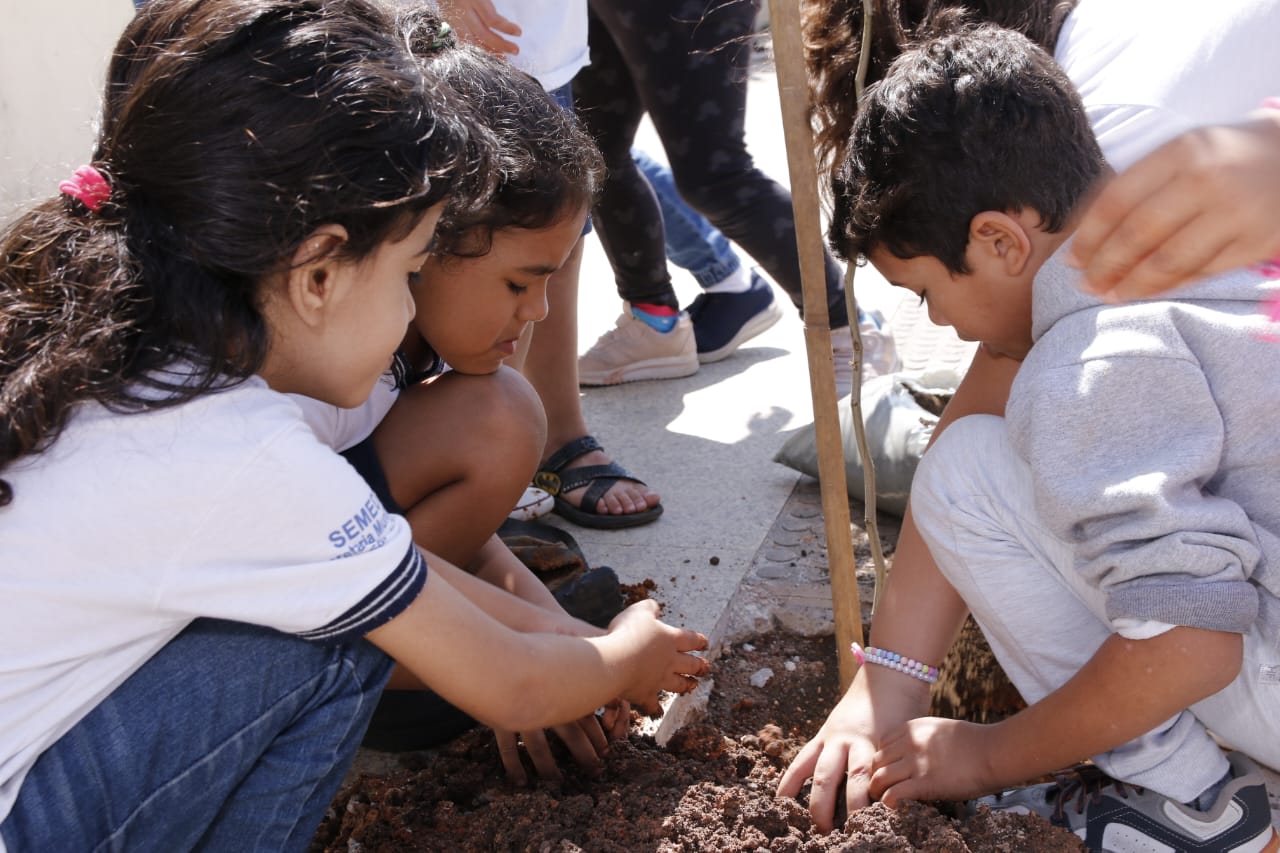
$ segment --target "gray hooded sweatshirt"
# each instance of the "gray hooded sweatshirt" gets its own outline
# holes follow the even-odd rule
[[[1280,642],[1280,433],[1274,424],[1280,413],[1280,343],[1266,339],[1280,332],[1261,312],[1261,301],[1280,292],[1276,284],[1247,269],[1219,276],[1174,294],[1178,299],[1107,306],[1079,291],[1080,274],[1065,265],[1066,245],[1039,270],[1033,286],[1033,347],[1016,378],[1005,414],[1013,445],[1032,470],[1037,512],[1053,534],[1075,546],[1076,570],[1105,594],[1110,620],[1132,620],[1246,633],[1256,624],[1269,644]]]

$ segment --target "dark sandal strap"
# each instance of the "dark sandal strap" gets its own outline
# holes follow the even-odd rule
[[[590,483],[580,502],[581,507],[590,507],[592,512],[600,499],[618,482],[625,479],[645,486],[643,481],[628,472],[614,461],[605,466],[588,466],[578,469],[570,469],[567,481],[562,483],[562,491],[568,491],[579,486]]]
[[[595,513],[599,500],[622,478],[616,477],[597,477],[591,481],[591,484],[583,494],[579,507]],[[641,483],[637,479],[628,475],[626,478]]]
[[[643,485],[645,484],[616,462],[611,462],[604,465],[583,466],[567,470],[560,478],[560,492],[566,492],[602,480],[608,480],[611,484],[622,479],[632,480]]]
[[[588,452],[604,449],[595,436],[585,435],[567,442],[553,454],[539,470],[557,474],[570,462]]]

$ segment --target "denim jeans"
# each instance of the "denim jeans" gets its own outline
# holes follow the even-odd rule
[[[643,4],[621,0],[590,0],[589,37],[591,60],[572,84],[578,115],[601,149],[609,173],[592,217],[612,267],[620,296],[627,301],[674,306],[679,303],[669,275],[658,201],[630,155],[642,116],[649,115],[665,150],[682,198],[745,252],[800,306],[803,299],[791,193],[756,167],[745,143],[745,111],[751,49],[749,42],[760,0],[726,4],[715,0],[655,0]],[[841,268],[828,251],[823,253],[830,327],[841,328],[848,324]]]
[[[0,836],[11,853],[52,850],[99,851],[163,851],[194,850],[263,851],[305,850],[350,764],[392,665],[391,659],[366,640],[337,646],[310,643],[270,629],[214,620],[197,620],[171,641],[41,756],[22,784],[14,809],[0,826]]]
[[[668,167],[650,157],[640,149],[633,148],[631,154],[636,164],[651,186],[658,200],[663,218],[666,255],[671,262],[690,272],[700,286],[706,288],[721,282],[740,268],[741,261],[725,236],[701,215],[687,205],[676,188],[673,174]]]

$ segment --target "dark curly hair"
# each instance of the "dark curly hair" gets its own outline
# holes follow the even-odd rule
[[[339,250],[350,261],[370,255],[381,242],[409,233],[425,210],[461,188],[472,201],[483,195],[488,145],[461,102],[434,78],[427,59],[442,46],[439,21],[425,12],[394,13],[377,0],[154,0],[145,5],[120,38],[108,71],[101,129],[91,163],[111,182],[111,197],[95,213],[68,196],[53,197],[26,213],[0,234],[0,470],[54,442],[76,404],[91,400],[124,414],[175,404],[243,380],[260,369],[268,348],[268,330],[260,309],[260,283],[283,268],[310,232],[323,223],[340,223],[351,237]],[[10,485],[0,479],[0,506],[12,498]],[[175,363],[188,365],[177,378],[163,369]]]
[[[829,174],[844,159],[856,111],[855,78],[861,55],[863,24],[863,0],[801,0],[801,19],[820,170]],[[880,80],[893,59],[924,32],[938,32],[963,22],[990,22],[1021,32],[1052,55],[1062,24],[1079,0],[872,0],[872,34],[866,84]]]
[[[833,251],[850,261],[880,246],[900,258],[936,257],[954,274],[968,273],[965,256],[971,218],[979,212],[1035,210],[1049,232],[1061,231],[1081,196],[1106,167],[1077,93],[1053,58],[1021,34],[993,25],[970,26],[918,43],[896,59],[881,80],[869,88],[854,125],[848,156],[832,180],[833,216],[828,235]]]
[[[431,61],[432,72],[469,104],[477,120],[491,136],[495,153],[490,160],[492,191],[479,206],[461,197],[447,206],[437,226],[434,249],[437,256],[476,257],[489,253],[494,231],[510,228],[543,229],[593,204],[604,175],[603,159],[596,145],[571,113],[557,104],[535,79],[480,48],[465,45],[437,54]]]

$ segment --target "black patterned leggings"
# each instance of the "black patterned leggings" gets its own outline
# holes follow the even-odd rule
[[[601,147],[610,174],[592,217],[616,276],[620,296],[628,301],[678,306],[666,264],[660,210],[650,187],[633,162],[629,151],[642,117],[648,111],[663,144],[678,188],[684,199],[731,239],[743,247],[800,306],[802,293],[790,193],[756,168],[745,146],[744,130],[750,38],[760,0],[590,0],[590,63],[574,80],[575,104],[580,117]],[[824,255],[831,328],[848,325],[840,266],[828,252]]]

